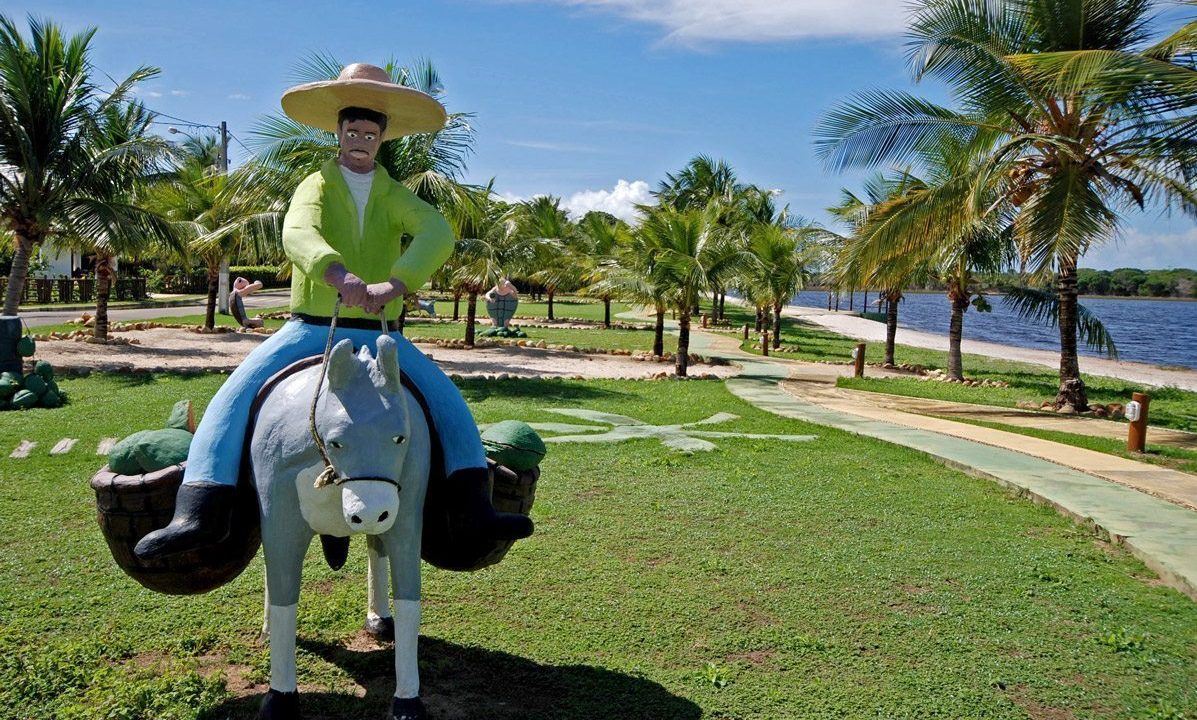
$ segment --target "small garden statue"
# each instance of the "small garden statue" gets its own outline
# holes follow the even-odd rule
[[[507,328],[514,315],[519,303],[517,288],[509,279],[503,278],[490,290],[484,296],[488,313],[495,328]]]
[[[249,318],[246,313],[243,298],[261,289],[263,285],[259,280],[251,283],[244,277],[237,277],[233,284],[233,288],[229,296],[229,310],[242,328],[259,328],[263,326],[263,321],[260,317]]]

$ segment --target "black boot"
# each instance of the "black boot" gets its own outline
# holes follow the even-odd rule
[[[258,716],[260,720],[301,720],[298,695],[298,691],[282,692],[271,688],[263,697]]]
[[[419,697],[414,698],[402,699],[393,697],[391,720],[426,720],[427,713],[424,705]]]
[[[456,535],[481,537],[491,540],[512,541],[528,537],[533,533],[534,525],[530,518],[522,514],[499,512],[495,510],[491,500],[490,478],[486,467],[459,470],[447,477],[445,486],[448,490],[448,496],[454,498],[450,505],[449,516]]]
[[[166,527],[148,534],[139,541],[135,548],[135,552],[139,558],[147,560],[178,554],[218,543],[229,535],[236,491],[234,486],[208,482],[182,483],[177,492],[173,519]]]

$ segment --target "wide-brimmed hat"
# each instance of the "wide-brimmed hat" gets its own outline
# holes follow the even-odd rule
[[[447,113],[439,101],[427,94],[392,82],[387,72],[379,67],[362,63],[345,66],[336,80],[307,83],[289,89],[283,94],[281,102],[284,112],[293,119],[308,126],[332,132],[337,130],[339,111],[348,107],[361,107],[384,114],[387,118],[387,125],[382,138],[387,140],[418,133],[431,133],[443,128],[447,119]]]

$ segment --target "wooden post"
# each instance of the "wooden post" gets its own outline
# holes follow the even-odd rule
[[[854,350],[854,377],[859,378],[863,378],[864,376],[866,343],[858,343]]]
[[[1148,395],[1136,392],[1132,394],[1132,400],[1140,405],[1138,419],[1129,422],[1128,439],[1128,451],[1143,453],[1145,450],[1146,433],[1148,420],[1148,407],[1150,399]]]
[[[748,340],[749,334],[749,326],[746,322],[743,326],[743,340]]]
[[[768,330],[764,330],[761,339],[761,345],[762,355],[767,356],[769,355],[769,336],[770,334]]]
[[[703,312],[702,317],[702,326],[704,329],[708,327],[709,319],[709,315]]]

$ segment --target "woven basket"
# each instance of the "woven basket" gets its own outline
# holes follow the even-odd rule
[[[146,588],[166,594],[185,595],[208,592],[229,582],[243,571],[256,554],[260,544],[260,523],[256,495],[248,482],[239,483],[230,536],[220,543],[170,557],[147,561],[137,558],[133,548],[143,536],[168,524],[174,515],[176,493],[183,479],[184,463],[150,473],[135,475],[120,475],[104,467],[91,479],[90,484],[96,494],[98,522],[116,563],[127,574]]]
[[[430,486],[425,505],[422,556],[426,562],[442,569],[457,571],[475,571],[501,562],[515,541],[497,542],[493,541],[482,544],[471,544],[452,538],[449,534],[444,507],[452,501],[447,494],[450,490],[441,483]],[[492,488],[492,503],[497,511],[529,515],[535,499],[535,487],[540,474],[539,465],[527,471],[518,472],[487,459]]]

